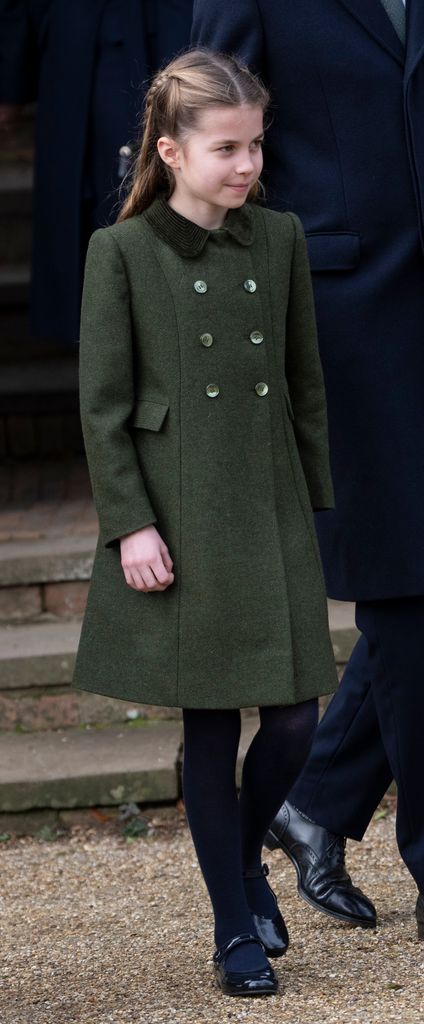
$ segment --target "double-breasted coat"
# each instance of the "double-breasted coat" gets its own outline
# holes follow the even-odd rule
[[[328,457],[325,397],[316,339],[311,287],[303,232],[295,215],[270,212],[251,204],[229,212],[223,228],[209,232],[176,213],[159,197],[145,213],[93,234],[87,257],[81,328],[81,410],[86,447],[101,530],[76,667],[76,686],[126,699],[171,706],[218,708],[294,703],[334,689],[337,683],[328,626],[325,594],[311,507],[326,508],[334,503]],[[174,560],[175,581],[165,592],[141,593],[127,586],[120,561],[120,537],[155,522]]]
[[[267,203],[276,210],[295,210],[305,229],[314,286],[319,343],[327,394],[331,460],[336,510],[315,517],[329,595],[340,600],[372,600],[424,594],[424,285],[424,0],[406,1],[406,45],[401,43],[381,0],[236,0],[194,0],[193,43],[240,54],[264,79],[272,91],[273,115],[264,150]]]

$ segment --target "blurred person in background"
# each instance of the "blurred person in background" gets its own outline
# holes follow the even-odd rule
[[[33,335],[70,343],[78,340],[82,283],[86,249],[92,231],[114,221],[118,210],[117,191],[132,154],[123,148],[132,145],[145,92],[153,72],[188,44],[193,0],[47,0],[0,0],[0,125],[5,129],[18,115],[21,106],[37,100],[34,186],[31,327]]]

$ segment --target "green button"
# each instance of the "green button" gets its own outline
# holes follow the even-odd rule
[[[200,294],[204,294],[207,290],[207,285],[205,281],[201,280],[197,280],[194,284],[194,288],[196,292]]]
[[[256,291],[257,287],[255,281],[251,279],[248,279],[244,281],[243,286],[246,292],[250,293],[254,293]]]
[[[252,343],[257,345],[262,343],[264,339],[262,333],[258,331],[252,331],[249,337]]]
[[[217,397],[219,394],[219,389],[218,385],[214,384],[211,384],[206,387],[206,393],[208,397],[213,398]]]
[[[258,396],[262,397],[267,395],[269,390],[268,385],[264,382],[260,382],[255,385],[255,390]]]
[[[210,333],[206,332],[206,333],[201,334],[200,339],[202,345],[206,347],[210,347],[213,343],[213,337]]]

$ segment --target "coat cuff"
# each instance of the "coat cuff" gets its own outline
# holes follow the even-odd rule
[[[150,513],[140,514],[134,514],[123,519],[118,522],[102,522],[100,530],[100,537],[102,542],[106,548],[110,548],[118,546],[121,538],[131,533],[141,530],[147,526],[155,524],[157,520],[152,510]]]

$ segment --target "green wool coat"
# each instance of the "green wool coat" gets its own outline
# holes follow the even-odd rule
[[[143,214],[93,234],[86,264],[81,333],[81,414],[100,532],[75,672],[76,687],[134,701],[179,707],[222,708],[296,703],[335,689],[337,681],[327,621],[326,599],[312,512],[334,504],[328,456],[325,396],[317,345],[311,287],[304,236],[298,218],[248,204],[227,214],[224,227],[210,232],[181,217],[161,197]],[[142,593],[127,586],[121,566],[119,538],[155,522],[174,560],[175,581],[165,592]]]

